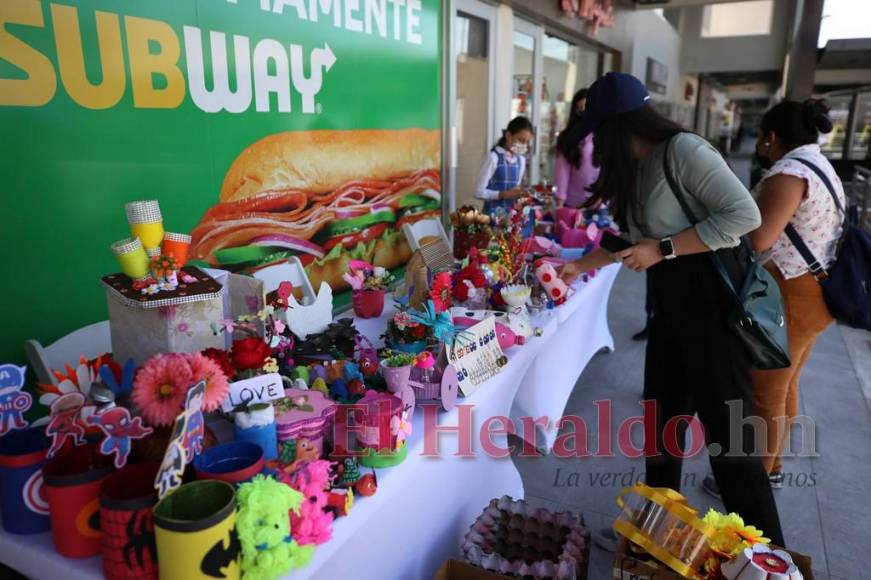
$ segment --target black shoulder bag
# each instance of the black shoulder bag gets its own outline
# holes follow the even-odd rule
[[[745,277],[740,290],[736,289],[724,265],[716,252],[709,252],[710,258],[725,284],[735,298],[733,311],[729,317],[730,326],[747,350],[756,369],[765,370],[786,368],[791,365],[782,299],[779,287],[769,272],[756,261],[751,250],[747,247]],[[682,189],[675,179],[668,160],[669,142],[664,153],[663,161],[664,173],[671,189],[690,223],[694,225],[699,222],[686,201]],[[742,237],[741,244],[747,243]]]

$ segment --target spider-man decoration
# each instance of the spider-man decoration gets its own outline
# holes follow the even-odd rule
[[[86,396],[79,392],[72,392],[61,395],[51,405],[51,418],[46,429],[46,434],[52,437],[52,442],[47,454],[50,459],[65,446],[67,439],[72,438],[75,445],[82,445],[86,442],[85,437],[86,430],[81,417]]]
[[[151,428],[143,425],[141,417],[132,418],[128,409],[120,407],[114,407],[89,417],[88,422],[99,427],[106,436],[100,446],[100,452],[105,455],[114,455],[114,465],[118,470],[126,464],[131,448],[131,440],[145,437],[153,432]]]
[[[150,579],[158,577],[157,556],[151,506],[133,511],[107,509],[104,507],[100,513],[101,527],[103,531],[103,551],[104,575],[109,578]]]

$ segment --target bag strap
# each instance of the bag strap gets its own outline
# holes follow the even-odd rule
[[[669,160],[669,151],[673,137],[667,142],[663,157],[663,167],[665,176],[671,190],[678,202],[687,218],[694,227],[700,220],[695,216],[674,176]],[[712,261],[716,269],[727,286],[735,296],[740,304],[740,299],[729,275],[722,261],[715,251],[709,252]]]
[[[827,278],[828,274],[819,261],[803,240],[800,235],[792,224],[789,222],[785,228],[784,232],[806,263],[810,272],[818,281]],[[838,211],[842,213],[846,217],[846,213],[838,197],[833,185],[826,174],[817,166],[809,160],[797,156],[788,158],[799,162],[811,169],[821,180],[830,194]]]

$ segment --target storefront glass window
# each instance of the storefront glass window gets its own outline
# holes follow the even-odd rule
[[[534,60],[535,38],[531,35],[516,31],[514,31],[514,58],[513,93],[511,107],[511,118],[521,115],[532,118],[534,109],[535,92],[534,87]]]
[[[541,124],[539,128],[541,149],[540,154],[540,175],[542,180],[552,181],[555,147],[557,136],[567,123],[571,99],[577,90],[588,87],[598,77],[599,53],[567,42],[561,39],[546,35],[544,42],[544,71],[542,91]]]
[[[821,149],[823,154],[828,158],[834,160],[843,158],[848,119],[853,99],[852,95],[842,95],[828,98],[827,101],[831,109],[829,115],[833,125],[833,130],[828,134],[821,136]]]
[[[858,93],[854,116],[853,135],[850,149],[849,158],[855,160],[863,160],[869,157],[869,144],[871,144],[871,92]]]

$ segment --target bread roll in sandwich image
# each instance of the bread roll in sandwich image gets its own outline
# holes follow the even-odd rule
[[[228,269],[253,271],[298,256],[305,268],[315,289],[325,280],[337,291],[348,287],[342,277],[350,260],[359,259],[390,269],[405,265],[411,254],[401,229],[404,224],[440,215],[440,131],[412,128],[397,130],[331,130],[281,133],[268,136],[246,147],[233,162],[225,175],[218,203],[206,211],[193,233],[191,256]]]

